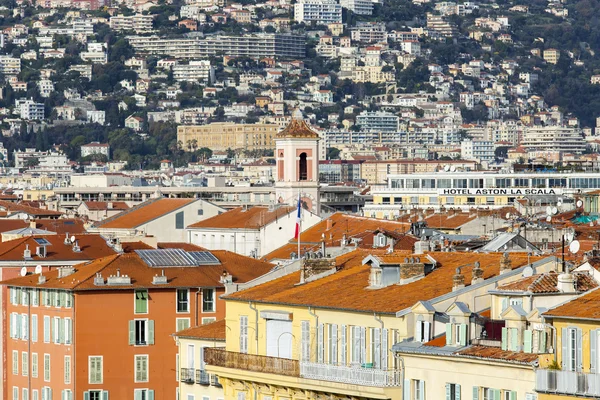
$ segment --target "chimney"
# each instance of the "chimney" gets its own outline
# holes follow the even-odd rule
[[[453,208],[449,208],[447,211],[448,218],[449,217],[454,216],[455,214],[455,210]]]
[[[456,273],[453,277],[453,286],[452,291],[456,291],[461,289],[465,287],[465,279],[461,272],[461,268],[460,267],[456,269]]]
[[[474,285],[478,283],[483,282],[483,271],[480,267],[480,263],[476,261],[474,267],[472,271],[472,276],[471,285]]]
[[[36,229],[37,227],[36,221],[34,220],[30,220],[29,223],[29,227],[32,229]]]
[[[419,257],[409,257],[404,259],[404,263],[400,264],[400,284],[405,284],[419,279],[425,276],[425,265],[421,261]]]
[[[508,256],[508,252],[505,252],[502,257],[500,261],[500,275],[512,271],[511,261]]]
[[[563,273],[558,275],[557,284],[557,289],[562,292],[565,293],[572,293],[576,292],[575,285],[575,280],[573,275],[569,273]]]
[[[107,205],[107,209],[113,209],[113,202],[108,202]]]
[[[333,222],[330,218],[326,220],[326,229],[327,231],[331,230],[333,225]]]

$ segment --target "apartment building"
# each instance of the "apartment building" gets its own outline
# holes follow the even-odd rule
[[[442,16],[436,15],[427,12],[427,28],[439,33],[442,36],[447,37],[451,37],[455,36],[457,32],[457,28],[453,24],[449,22]]]
[[[49,97],[54,90],[54,86],[52,81],[48,79],[42,79],[38,81],[38,86],[40,93],[41,96],[45,98]]]
[[[190,150],[187,145],[195,142],[195,148],[207,147],[217,151],[224,151],[228,149],[243,151],[247,151],[267,149],[274,149],[275,145],[274,138],[280,128],[277,124],[246,124],[224,123],[212,123],[207,125],[180,125],[177,129],[177,140],[183,143],[184,150]]]
[[[21,72],[21,59],[10,56],[4,55],[0,55],[0,72],[5,75],[15,75]]]
[[[367,131],[363,130],[357,131],[352,131],[333,130],[329,131],[326,131],[323,138],[326,148],[333,147],[337,145],[362,144],[371,144],[376,145],[400,143],[403,136],[403,132],[395,131]]]
[[[294,19],[298,22],[323,24],[336,23],[342,23],[342,6],[338,4],[335,0],[301,0],[294,5]]]
[[[110,156],[110,145],[107,143],[91,142],[80,147],[81,157],[86,157],[95,154],[105,155],[109,160]]]
[[[586,149],[586,143],[583,139],[583,135],[581,129],[577,128],[569,128],[557,126],[547,126],[545,127],[529,127],[524,130],[523,137],[521,144],[527,151],[551,151],[567,153],[582,154]]]
[[[368,16],[372,15],[373,9],[373,2],[368,0],[340,0],[341,7],[351,10],[354,13],[358,15],[364,15]]]
[[[37,103],[30,99],[28,100],[17,101],[17,106],[19,110],[21,118],[27,120],[43,120],[45,117],[45,107],[43,103]]]
[[[554,49],[548,49],[543,51],[543,57],[546,62],[552,64],[557,64],[559,59],[560,59],[560,50]]]
[[[461,158],[467,160],[475,160],[480,163],[483,162],[490,162],[494,161],[495,157],[495,150],[493,142],[489,141],[481,140],[463,140],[461,143]]]
[[[364,23],[359,25],[351,30],[351,39],[355,41],[365,42],[370,43],[387,42],[387,32],[385,24],[379,23]]]
[[[364,111],[356,117],[356,124],[359,125],[362,130],[373,131],[395,132],[399,130],[399,117],[389,112],[374,112]]]
[[[359,67],[355,67],[352,72],[351,80],[358,83],[363,82],[367,82],[376,84],[394,81],[395,77],[395,73],[393,69],[388,69],[391,67],[383,66],[361,66]]]
[[[163,39],[156,36],[130,36],[126,38],[137,51],[152,54],[162,54],[176,58],[204,58],[216,55],[259,57],[304,58],[305,54],[306,40],[304,36],[287,34],[247,34],[239,36],[211,36],[202,39],[198,38],[188,39],[179,38],[175,39]]]
[[[137,33],[147,33],[153,31],[153,23],[154,15],[135,14],[130,16],[118,15],[120,16],[114,16],[110,18],[110,28],[115,30],[126,31],[134,31]]]
[[[5,384],[10,393],[31,394],[31,398],[49,400],[53,398],[102,400],[107,398],[162,399],[176,398],[178,389],[177,347],[171,333],[195,326],[208,323],[225,317],[224,303],[219,296],[225,293],[225,285],[232,282],[246,282],[267,272],[272,268],[271,264],[222,251],[189,251],[171,248],[142,250],[136,252],[106,256],[89,263],[60,268],[40,274],[29,274],[3,282],[9,289],[9,300],[4,309],[10,323],[5,354],[9,354]]]
[[[173,66],[172,70],[174,79],[178,81],[203,82],[201,83],[209,84],[214,81],[214,69],[211,65],[209,60],[193,60],[186,64],[181,64],[179,63]]]

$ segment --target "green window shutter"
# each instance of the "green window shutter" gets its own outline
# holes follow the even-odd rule
[[[410,385],[410,381],[408,380],[404,380],[403,387],[403,395],[404,399],[410,399],[410,392],[411,394]]]
[[[454,400],[452,399],[451,398],[451,385],[447,383],[446,384],[445,388],[446,390],[446,400]]]
[[[63,343],[65,343],[64,320],[59,318],[59,343],[65,344]]]
[[[148,344],[152,344],[153,345],[155,341],[154,340],[154,322],[153,320],[149,320],[148,323]]]
[[[510,333],[510,350],[514,351],[518,351],[519,349],[518,334],[518,330],[515,328],[511,328]]]
[[[517,395],[516,391],[510,391],[509,394],[509,400],[517,400]]]
[[[446,326],[446,345],[451,345],[452,343],[452,325],[451,323],[447,323]]]
[[[134,345],[135,343],[135,322],[134,320],[130,320],[129,323],[129,345]]]
[[[530,330],[525,330],[524,333],[524,347],[523,349],[525,353],[532,353],[533,332]]]
[[[466,346],[467,342],[467,325],[465,324],[461,324],[460,327],[460,345],[462,346]]]
[[[494,400],[501,400],[501,393],[499,389],[493,389],[494,396]]]
[[[154,400],[154,390],[148,390],[148,400]]]
[[[460,384],[455,384],[455,399],[453,400],[460,400],[461,398],[461,388]]]
[[[140,390],[135,390],[134,393],[134,400],[142,400],[142,391]]]
[[[540,331],[539,334],[539,338],[538,353],[546,353],[546,344],[547,336],[546,331]]]
[[[105,400],[109,400],[109,392],[107,391],[103,391],[102,394],[102,399]]]
[[[90,398],[90,396],[88,391],[84,391],[84,400],[89,400]]]
[[[598,330],[590,330],[589,332],[590,344],[590,372],[592,373],[596,373],[597,367],[597,344]]]
[[[508,347],[508,328],[504,327],[502,328],[502,332],[501,349],[505,351],[506,351]]]
[[[473,400],[479,400],[479,387],[475,386],[473,388]]]

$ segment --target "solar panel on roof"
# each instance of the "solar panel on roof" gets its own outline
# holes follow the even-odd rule
[[[198,252],[187,252],[181,249],[153,249],[149,250],[134,250],[146,264],[151,267],[183,267],[205,265],[219,265],[220,261],[211,253],[206,251]]]
[[[34,240],[38,245],[43,246],[51,245],[51,244],[47,239],[43,238],[34,238]]]

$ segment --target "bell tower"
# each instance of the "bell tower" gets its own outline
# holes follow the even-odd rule
[[[276,148],[275,152],[276,160],[276,181],[275,185],[277,202],[284,204],[297,205],[298,195],[300,193],[301,201],[304,208],[318,215],[320,211],[320,191],[318,179],[318,147],[319,135],[309,127],[303,119],[300,111],[296,109],[289,124],[280,132],[275,137]]]

